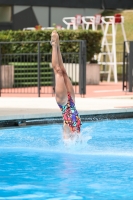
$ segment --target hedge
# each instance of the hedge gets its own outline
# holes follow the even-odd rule
[[[60,40],[64,41],[67,40],[86,40],[87,52],[87,61],[91,61],[94,55],[100,52],[101,46],[102,33],[100,31],[84,30],[58,30],[59,36],[60,36]],[[0,42],[29,41],[50,41],[50,37],[52,30],[48,30],[42,31],[41,30],[35,31],[23,31],[21,30],[17,31],[8,30],[4,31],[0,31]],[[16,44],[11,44],[13,45],[5,44],[1,44],[1,50],[3,54],[8,53],[30,53],[28,52],[36,53],[37,51],[37,45],[33,43],[29,44],[23,43],[20,43]],[[73,43],[61,42],[61,51],[64,52],[79,52],[79,46],[77,43]],[[51,52],[51,47],[49,42],[47,43],[42,43],[41,46],[41,52],[47,53]]]

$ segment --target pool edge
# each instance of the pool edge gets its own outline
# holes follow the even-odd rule
[[[37,117],[34,116],[30,118],[29,117],[25,118],[19,117],[16,119],[12,119],[0,120],[0,128],[8,127],[19,126],[36,125],[51,124],[58,123],[62,123],[62,116],[56,115],[55,116]],[[117,109],[119,110],[110,110],[110,112],[106,110],[107,111],[97,112],[98,111],[92,112],[81,112],[81,114],[80,115],[83,122],[88,121],[94,121],[109,120],[118,119],[133,118],[133,112],[132,108],[130,111],[129,109],[124,112],[125,111]]]

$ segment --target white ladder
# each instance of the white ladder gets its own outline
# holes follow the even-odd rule
[[[117,65],[116,48],[116,40],[117,26],[120,25],[121,25],[123,37],[125,42],[127,40],[124,28],[124,17],[119,14],[114,15],[116,16],[110,16],[102,17],[102,23],[103,23],[105,28],[101,30],[103,30],[103,35],[101,47],[102,53],[101,52],[98,56],[98,63],[102,65],[108,65],[108,71],[102,71],[99,73],[106,74],[107,74],[107,81],[110,82],[111,74],[113,71],[113,75],[115,83],[117,83],[118,79],[117,78]],[[106,63],[103,59],[103,55],[104,57],[105,55],[108,60]],[[129,48],[127,42],[126,45],[127,52],[129,52]],[[109,27],[111,27],[111,31],[109,34]],[[108,41],[110,38],[110,44]],[[106,50],[106,52],[103,51]]]

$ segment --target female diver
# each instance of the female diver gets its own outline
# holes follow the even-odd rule
[[[66,139],[72,139],[76,136],[74,135],[78,136],[80,135],[81,121],[80,117],[77,110],[76,111],[75,102],[75,96],[72,84],[69,78],[63,65],[62,54],[61,56],[59,41],[59,36],[55,29],[51,35],[51,42],[50,42],[52,46],[52,66],[54,71],[55,77],[55,89],[56,101],[59,107],[62,112],[63,120],[63,138]]]

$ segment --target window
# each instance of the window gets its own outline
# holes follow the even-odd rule
[[[0,6],[0,22],[12,22],[12,7],[10,6]]]

